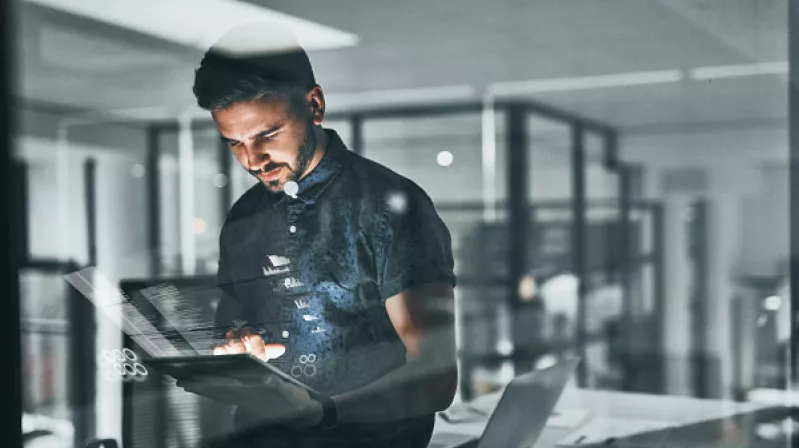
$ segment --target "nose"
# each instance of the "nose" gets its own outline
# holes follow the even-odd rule
[[[269,163],[270,157],[268,153],[259,153],[256,149],[251,147],[246,149],[246,166],[245,168],[251,171],[257,171],[261,169]]]

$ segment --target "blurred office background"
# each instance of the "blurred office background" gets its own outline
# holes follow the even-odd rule
[[[64,274],[92,265],[114,282],[172,279],[207,281],[217,269],[217,239],[227,208],[254,182],[227,152],[207,114],[195,108],[190,86],[205,43],[238,21],[290,20],[303,30],[318,80],[328,96],[328,126],[338,131],[350,148],[414,180],[428,192],[452,233],[456,260],[460,398],[466,400],[498,389],[516,374],[547,365],[566,353],[584,356],[576,381],[580,387],[739,400],[771,400],[790,384],[789,342],[791,335],[789,276],[788,7],[787,0],[423,1],[129,1],[16,0],[16,183],[25,208],[19,211],[19,238],[28,246],[21,276],[24,415],[29,428],[46,427],[67,447],[93,435],[124,439],[133,424],[122,403],[131,384],[108,374],[101,356],[127,344],[114,321],[97,314],[63,279]],[[162,446],[191,446],[188,432],[173,435]]]

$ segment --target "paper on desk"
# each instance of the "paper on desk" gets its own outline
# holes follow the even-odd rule
[[[580,409],[558,409],[552,413],[546,424],[547,427],[558,428],[574,428],[581,424],[589,414],[588,410]]]
[[[447,422],[453,424],[477,421],[487,421],[496,406],[476,406],[473,404],[460,404],[453,406],[441,413]],[[561,409],[553,411],[546,423],[547,427],[568,429],[576,427],[582,423],[589,413],[587,410],[579,409]]]
[[[498,405],[498,401],[490,400],[482,400],[479,398],[467,404],[466,405],[471,409],[488,415],[492,414]]]
[[[604,443],[610,439],[635,439],[635,446],[656,446],[665,437],[665,433],[660,430],[673,426],[671,422],[635,419],[613,418],[594,418],[558,443],[558,447],[578,447],[591,444]],[[629,445],[622,442],[618,446]],[[645,433],[659,431],[652,434]]]
[[[465,405],[460,405],[458,406],[454,406],[440,413],[445,419],[448,422],[452,424],[477,421],[484,421],[488,419],[488,414]]]

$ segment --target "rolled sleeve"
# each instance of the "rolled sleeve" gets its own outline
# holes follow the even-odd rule
[[[455,287],[454,264],[449,231],[437,213],[430,198],[417,187],[418,191],[410,189],[398,194],[402,195],[401,208],[395,204],[387,204],[378,234],[378,280],[381,300],[384,305],[387,299],[407,289],[431,283],[446,282]]]

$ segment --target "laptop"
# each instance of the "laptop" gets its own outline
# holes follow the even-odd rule
[[[564,359],[552,367],[531,372],[517,377],[511,381],[504,391],[481,436],[476,439],[468,435],[443,432],[434,434],[427,448],[530,448],[538,439],[576,366],[579,362],[578,358]]]

